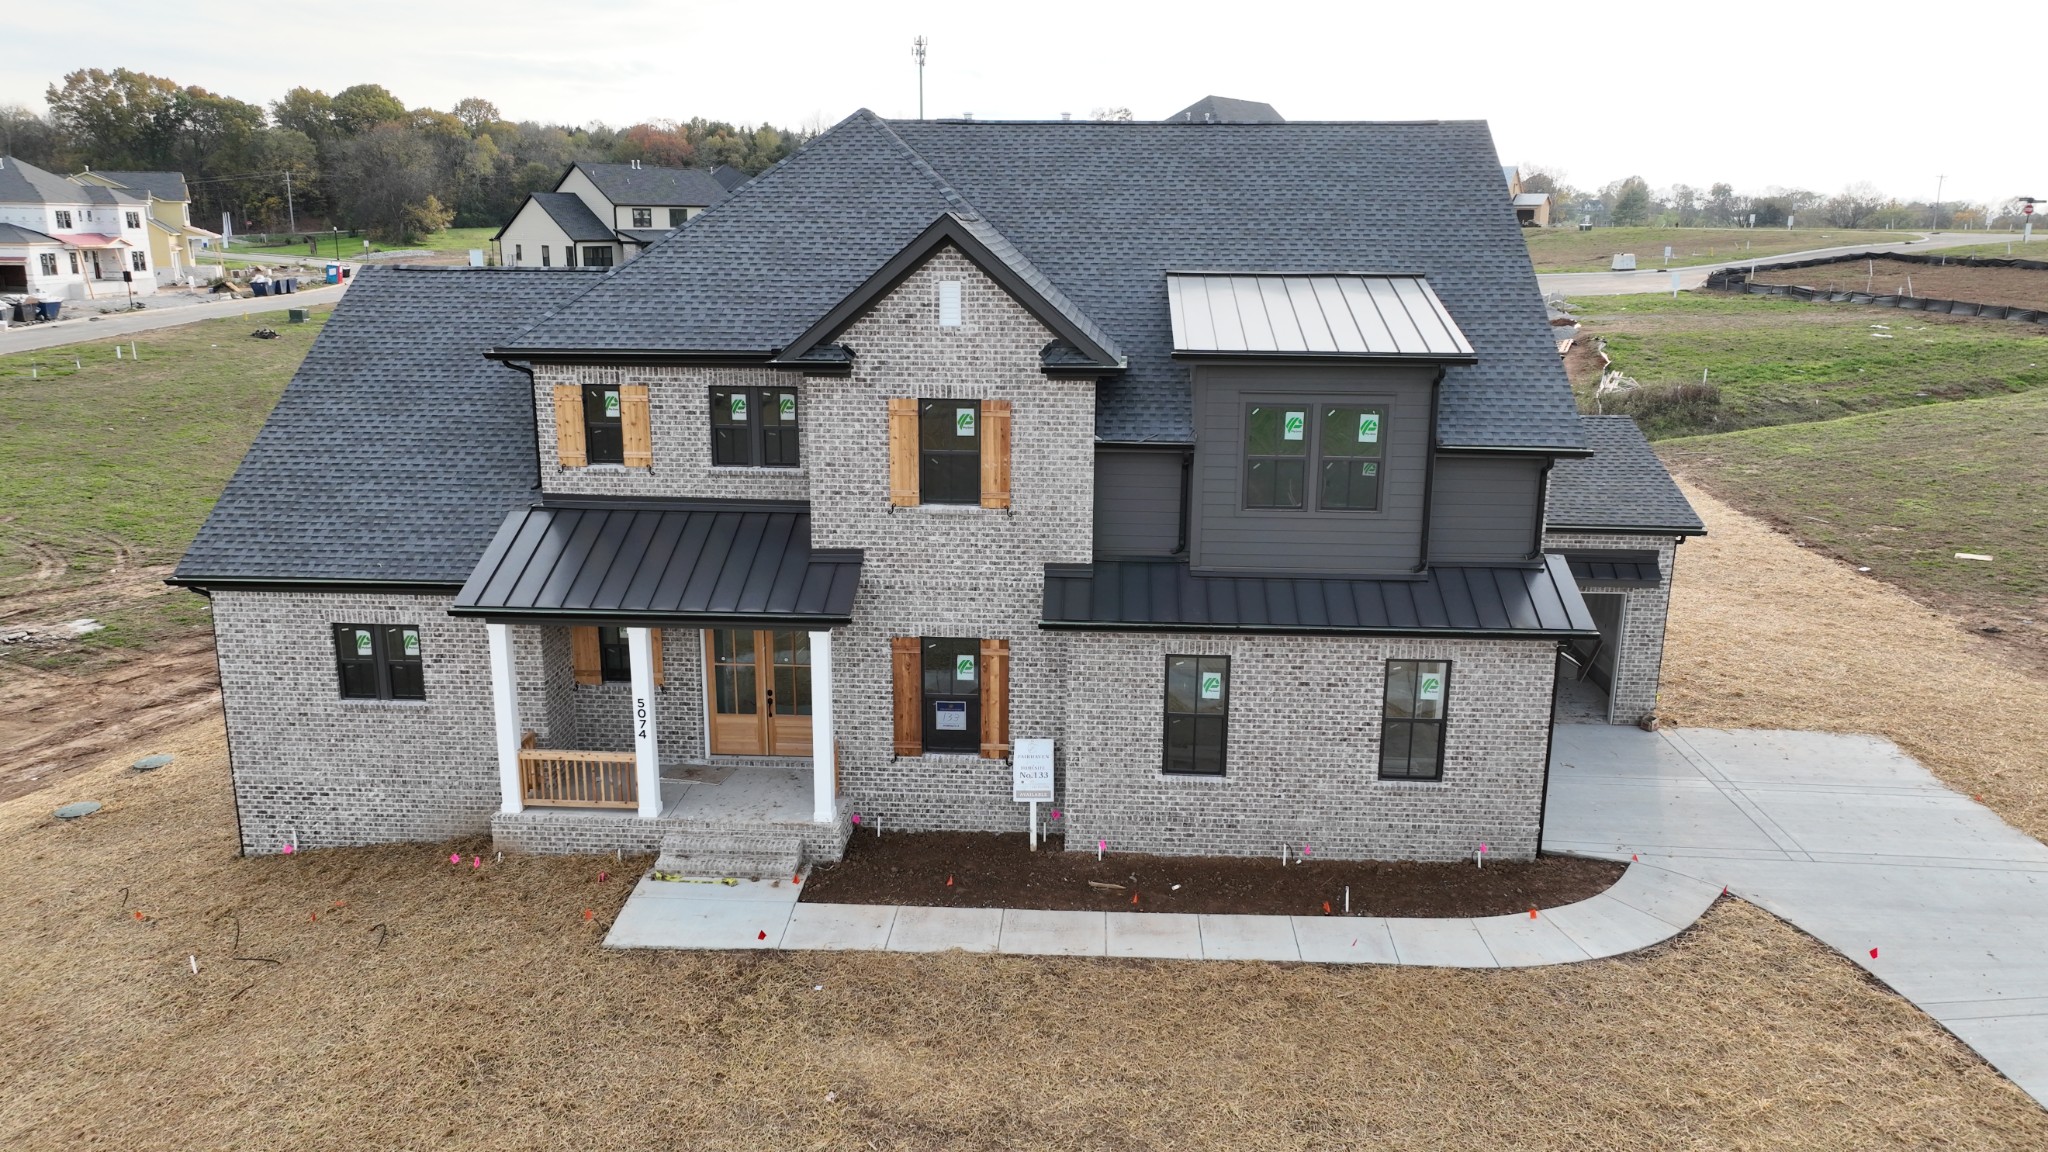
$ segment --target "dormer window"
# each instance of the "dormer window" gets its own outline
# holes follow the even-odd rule
[[[637,229],[652,228],[653,214],[652,208],[632,208],[631,212],[632,226]]]
[[[621,389],[591,384],[583,389],[584,444],[589,463],[622,465],[624,461],[623,427]]]
[[[1312,403],[1264,402],[1247,406],[1243,499],[1245,508],[1308,510],[1311,506],[1320,511],[1377,511],[1380,507],[1380,476],[1383,451],[1385,412],[1381,408]]]

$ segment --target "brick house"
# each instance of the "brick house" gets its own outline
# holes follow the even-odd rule
[[[212,596],[242,846],[252,851],[491,833],[504,848],[547,852],[777,844],[836,860],[856,813],[894,829],[1025,830],[1010,784],[1016,740],[1053,740],[1059,823],[1070,844],[1178,854],[1267,854],[1290,842],[1336,857],[1454,859],[1483,841],[1508,860],[1536,853],[1555,697],[1565,683],[1612,696],[1609,719],[1630,723],[1653,707],[1674,546],[1700,524],[1633,428],[1577,415],[1484,123],[900,122],[859,112],[604,277],[545,269],[370,268],[337,310],[172,579]],[[1622,599],[1605,624],[1580,588]]]

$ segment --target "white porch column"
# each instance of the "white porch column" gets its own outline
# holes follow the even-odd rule
[[[836,820],[836,776],[833,695],[832,637],[830,630],[810,631],[814,813],[814,822],[830,823]]]
[[[658,707],[653,671],[652,631],[644,627],[625,628],[628,645],[632,692],[632,710],[639,817],[650,819],[659,817],[662,807],[659,772],[660,764],[657,728]]]
[[[519,756],[522,737],[513,646],[508,624],[487,622],[489,658],[494,704],[497,752],[501,787],[501,811],[510,815],[523,811],[523,792]]]

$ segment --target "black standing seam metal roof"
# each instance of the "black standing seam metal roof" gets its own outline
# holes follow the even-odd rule
[[[797,502],[688,502],[559,501],[511,511],[454,602],[450,614],[505,619],[569,619],[623,623],[780,626],[849,623],[861,565],[859,551],[811,549],[808,505]]]
[[[522,357],[726,353],[774,356],[832,310],[944,214],[985,224],[1126,355],[1129,368],[1098,387],[1097,436],[1103,440],[1193,442],[1190,374],[1173,356],[1165,274],[1187,268],[1230,272],[1395,270],[1427,277],[1476,350],[1476,363],[1448,367],[1440,394],[1439,442],[1452,447],[1578,452],[1584,443],[1521,231],[1501,189],[1497,154],[1484,122],[1246,124],[885,121],[862,109],[497,349],[500,355]]]
[[[1662,583],[1661,556],[1655,551],[1601,552],[1562,550],[1556,553],[1564,558],[1574,578],[1581,583],[1656,586]]]
[[[1470,636],[1540,639],[1598,635],[1597,630],[1561,557],[1549,557],[1540,568],[1435,567],[1421,580],[1193,574],[1185,561],[1142,560],[1047,566],[1041,626],[1050,629]]]
[[[1580,416],[1586,442],[1594,453],[1589,457],[1559,460],[1551,471],[1547,490],[1546,527],[1548,531],[1570,531],[1705,535],[1705,526],[1630,416]]]

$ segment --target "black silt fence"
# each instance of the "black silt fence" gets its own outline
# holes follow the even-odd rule
[[[1751,272],[1778,271],[1882,259],[1933,266],[1991,267],[2048,271],[2048,261],[2008,257],[1947,257],[1934,253],[1866,253],[1820,258],[1720,269],[1709,274],[1705,286],[1708,290],[1785,297],[1817,302],[1865,304],[1911,311],[2014,321],[2048,326],[2048,310],[1893,294],[1829,291],[1806,286],[1757,284],[1750,281]]]

